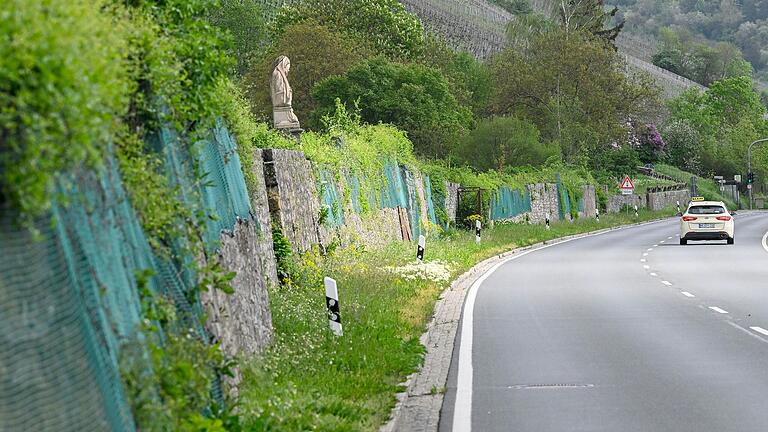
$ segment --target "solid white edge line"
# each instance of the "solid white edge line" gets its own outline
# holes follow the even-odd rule
[[[728,314],[728,312],[718,307],[714,306],[708,308],[718,313],[723,314]]]
[[[760,327],[754,326],[755,327],[750,327],[750,329],[758,333],[768,336],[768,330],[764,329]]]
[[[768,232],[766,232],[762,239],[762,246],[767,253],[768,251]]]
[[[628,226],[623,228],[613,229],[564,240],[519,253],[504,259],[492,267],[472,284],[467,294],[461,318],[461,334],[458,359],[457,386],[452,428],[453,432],[471,432],[473,371],[472,357],[473,337],[473,321],[474,309],[477,292],[484,281],[503,265],[527,255],[527,254],[577,240],[593,237],[626,229],[636,228],[639,226]],[[665,222],[664,220],[650,222],[641,226]]]
[[[680,293],[685,296],[690,298],[694,298],[696,296],[688,292],[684,291],[682,292]]]

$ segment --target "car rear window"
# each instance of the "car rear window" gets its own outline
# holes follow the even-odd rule
[[[725,208],[721,206],[713,205],[702,205],[698,206],[693,206],[689,208],[688,213],[691,214],[722,214],[726,212]]]

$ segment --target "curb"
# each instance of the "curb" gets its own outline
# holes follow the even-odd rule
[[[433,316],[420,340],[426,349],[423,365],[418,371],[410,375],[403,384],[406,388],[405,392],[397,394],[398,401],[391,413],[389,421],[380,428],[380,432],[437,432],[448,374],[452,359],[456,336],[463,310],[464,301],[468,290],[481,276],[498,263],[513,255],[555,244],[621,230],[659,223],[671,219],[667,217],[645,222],[618,226],[554,239],[527,246],[514,249],[484,260],[456,278],[440,296],[435,305]]]

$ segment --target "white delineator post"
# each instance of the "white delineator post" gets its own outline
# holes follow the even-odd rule
[[[680,213],[681,211],[680,206],[680,202],[678,201],[676,201],[677,208],[677,212]]]
[[[417,251],[417,260],[419,261],[423,261],[425,252],[426,239],[424,235],[420,235],[419,237]]]
[[[596,213],[596,221],[599,222],[600,222],[600,215],[599,208],[597,208],[595,209]]]
[[[550,228],[550,215],[548,212],[545,218],[546,228],[548,231]]]
[[[476,227],[476,242],[478,245],[481,241],[481,236],[482,224],[480,220],[478,220],[477,219],[475,229]]]
[[[635,216],[636,220],[639,219],[638,206],[636,205],[634,205]]]
[[[342,336],[343,334],[340,312],[339,299],[336,280],[325,276],[324,281],[326,296],[326,302],[330,329],[338,336]]]

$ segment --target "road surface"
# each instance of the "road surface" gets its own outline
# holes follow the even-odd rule
[[[722,242],[692,242],[687,246],[679,246],[677,219],[616,231],[559,244],[508,261],[491,274],[468,295],[454,353],[439,430],[511,431],[532,432],[596,431],[617,432],[648,431],[768,431],[768,252],[763,245],[768,227],[768,213],[744,213],[737,216],[735,245],[729,246]]]

